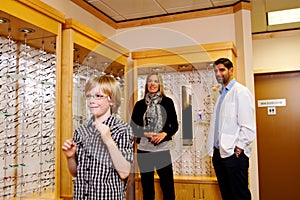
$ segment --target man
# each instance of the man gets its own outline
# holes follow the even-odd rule
[[[236,81],[233,76],[233,64],[228,58],[221,58],[214,62],[214,70],[217,81],[222,85],[221,94],[218,99],[211,120],[210,128],[208,136],[207,145],[208,154],[213,157],[212,159],[223,200],[251,200],[251,194],[248,185],[248,178],[249,158],[251,151],[251,146],[256,136],[255,111],[254,97],[247,88]]]

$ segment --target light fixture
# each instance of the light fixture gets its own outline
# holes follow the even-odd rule
[[[9,22],[11,21],[9,19],[2,17],[0,17],[0,24],[10,23]]]
[[[268,21],[268,25],[276,25],[289,23],[293,23],[300,22],[300,8],[294,8],[296,9],[291,9],[276,11],[268,12],[267,15]]]
[[[30,28],[20,28],[19,31],[20,32],[27,34],[33,33],[36,31],[34,29]]]
[[[162,66],[156,66],[158,67],[153,67],[152,70],[152,72],[157,72],[162,70]]]
[[[88,57],[87,55],[87,60],[90,60],[95,59],[95,56],[91,55],[89,55]]]

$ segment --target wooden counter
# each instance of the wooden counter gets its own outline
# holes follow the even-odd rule
[[[198,176],[178,175],[174,175],[174,184],[175,190],[176,200],[200,200],[198,199],[205,200],[221,200],[221,196],[218,185],[216,177],[204,176]],[[135,183],[135,200],[142,200],[142,188],[140,179],[137,175]],[[162,192],[159,185],[159,180],[158,176],[155,176],[155,200],[159,200],[163,199]]]

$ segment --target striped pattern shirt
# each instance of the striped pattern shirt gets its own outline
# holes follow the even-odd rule
[[[74,200],[122,200],[126,199],[126,180],[122,180],[119,176],[112,162],[110,155],[106,146],[101,139],[100,132],[91,124],[94,122],[94,118],[90,118],[92,119],[86,124],[79,127],[74,133],[74,141],[77,145],[76,155],[75,156],[77,164],[77,176],[75,180],[74,191]],[[113,115],[112,115],[103,123],[110,127],[111,135],[117,146],[127,160],[131,163],[133,163],[133,136],[131,127],[126,123],[120,120]]]

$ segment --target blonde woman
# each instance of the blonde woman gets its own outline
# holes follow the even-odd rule
[[[158,73],[154,73],[147,76],[145,88],[144,98],[136,103],[133,110],[131,124],[134,134],[137,138],[137,158],[140,171],[143,194],[143,200],[154,200],[155,195],[154,186],[154,172],[155,168],[160,180],[160,184],[162,191],[164,200],[174,200],[175,198],[174,184],[172,164],[171,156],[168,142],[177,131],[178,129],[178,123],[177,116],[174,104],[171,98],[167,97],[164,92],[162,78]]]

